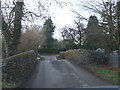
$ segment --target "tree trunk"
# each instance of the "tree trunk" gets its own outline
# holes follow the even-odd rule
[[[120,54],[120,1],[118,2],[117,3],[117,32],[118,30],[117,34],[118,34],[117,36],[118,40],[117,38],[118,42],[118,51]]]
[[[23,2],[16,2],[15,11],[14,25],[14,29],[13,38],[13,43],[14,47],[12,46],[10,46],[14,49],[12,50],[14,55],[15,54],[18,52],[18,47],[19,41],[21,34],[21,26],[22,28],[21,24],[21,20],[23,15],[22,10],[22,8]]]

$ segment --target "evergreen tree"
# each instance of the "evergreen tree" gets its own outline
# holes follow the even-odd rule
[[[99,22],[96,16],[90,16],[89,19],[87,27],[85,31],[85,37],[86,35],[84,44],[85,48],[89,49],[93,49],[94,50],[98,48],[104,48],[106,46],[105,43],[105,35],[99,24]]]
[[[46,37],[45,42],[43,45],[44,48],[52,48],[54,40],[53,35],[53,31],[54,33],[55,26],[54,26],[52,21],[50,17],[49,19],[46,20],[43,26],[43,30],[45,37]]]

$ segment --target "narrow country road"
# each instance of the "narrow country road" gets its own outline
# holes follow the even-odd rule
[[[96,76],[92,74],[87,71],[86,71],[81,68],[79,68],[66,60],[57,60],[55,56],[45,56],[45,60],[41,61],[38,65],[35,71],[34,70],[34,74],[31,76],[31,80],[30,78],[25,85],[25,88],[75,88],[82,87],[99,86],[110,85],[109,83],[103,80],[102,80]]]

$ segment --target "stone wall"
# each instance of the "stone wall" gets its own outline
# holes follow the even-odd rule
[[[10,57],[3,60],[2,63],[2,70],[3,78],[2,76],[3,81],[9,82],[13,81],[11,82],[23,82],[21,81],[25,79],[24,78],[28,77],[29,75],[34,69],[37,63],[36,57],[37,57],[36,53],[33,51],[29,51],[27,52],[21,53]]]
[[[75,49],[73,50],[69,50],[65,52],[60,54],[60,57],[64,58],[68,60],[71,60],[78,64],[92,64],[90,63],[94,64],[93,63],[97,65],[102,64],[107,64],[108,63],[108,59],[105,57],[104,53],[90,50],[79,49]],[[64,54],[66,55],[63,55]]]

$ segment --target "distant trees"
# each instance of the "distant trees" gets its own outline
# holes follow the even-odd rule
[[[62,28],[61,32],[63,40],[63,43],[67,45],[67,47],[71,48],[70,47],[72,48],[73,46],[74,48],[75,44],[76,40],[77,42],[76,38],[77,40],[77,30],[73,29],[75,28],[66,27],[66,26]]]
[[[50,18],[46,20],[43,26],[42,30],[45,37],[46,37],[45,40],[44,44],[41,46],[44,48],[52,48],[53,47],[54,37],[53,39],[53,34],[55,27],[53,24],[52,20],[50,19],[52,18]]]
[[[62,28],[61,33],[64,43],[65,42],[69,43],[69,47],[70,47],[73,48],[71,47],[75,48],[76,46],[80,47],[82,45],[83,39],[84,28],[84,24],[80,23],[80,21],[75,21],[76,27],[77,28],[66,27],[66,26]]]
[[[72,43],[76,42],[75,41],[75,39],[77,32],[74,28],[67,27],[63,27],[62,30],[62,32],[61,32],[63,40],[67,40]]]

